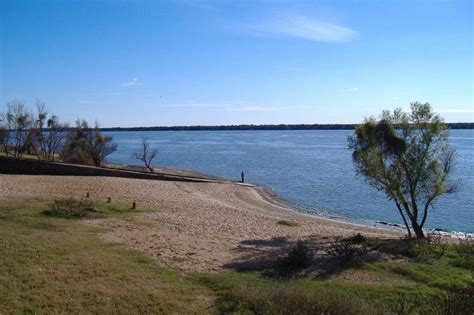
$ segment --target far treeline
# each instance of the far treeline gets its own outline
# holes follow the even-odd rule
[[[208,126],[164,126],[142,127],[121,127],[101,128],[101,130],[109,132],[114,131],[225,131],[240,130],[242,131],[247,130],[356,130],[356,124],[284,124],[272,125],[274,124],[266,125],[248,125],[244,124],[242,125],[230,125]],[[474,129],[474,122],[460,122],[456,123],[448,123],[446,124],[449,129]]]

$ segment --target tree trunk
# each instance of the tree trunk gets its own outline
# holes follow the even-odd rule
[[[422,227],[416,222],[412,221],[412,223],[413,231],[414,231],[417,238],[418,239],[423,239],[425,236]]]
[[[397,201],[395,201],[396,203],[397,209],[398,209],[401,216],[403,220],[405,226],[408,233],[409,238],[413,237],[412,236],[410,228],[408,224],[405,216],[400,205]]]

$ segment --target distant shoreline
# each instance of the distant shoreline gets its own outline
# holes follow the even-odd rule
[[[99,128],[103,131],[109,132],[122,131],[224,131],[269,130],[354,130],[357,124],[265,124],[261,125],[245,124],[239,125],[229,125],[207,126],[203,126],[199,125],[195,126],[164,126],[142,127],[119,127]],[[446,125],[451,129],[474,129],[474,122],[461,122],[457,123],[447,123]]]

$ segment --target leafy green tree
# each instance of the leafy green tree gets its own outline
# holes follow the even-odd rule
[[[411,113],[406,113],[400,108],[393,112],[384,111],[379,120],[373,118],[367,119],[361,124],[356,127],[355,134],[349,138],[349,147],[353,152],[353,159],[357,173],[365,177],[368,184],[385,193],[389,200],[393,200],[404,223],[410,237],[412,236],[412,229],[417,238],[424,238],[423,228],[429,213],[438,197],[446,193],[453,193],[457,186],[447,181],[455,160],[455,152],[448,144],[449,132],[441,117],[434,113],[429,103],[422,103],[416,102],[411,104]]]
[[[91,128],[86,121],[81,120],[76,121],[76,126],[69,134],[67,138],[62,156],[63,160],[66,162],[76,163],[89,165],[100,166],[107,156],[114,152],[118,145],[112,142],[112,137],[104,135],[100,130],[97,122],[94,128]]]

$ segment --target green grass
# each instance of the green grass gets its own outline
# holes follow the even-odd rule
[[[295,222],[287,220],[279,220],[277,223],[277,224],[285,226],[294,227],[299,226],[299,224]]]
[[[100,237],[107,229],[81,224],[81,219],[61,218],[45,215],[44,211],[50,208],[51,201],[31,199],[27,200],[0,200],[0,313],[173,313],[272,314],[396,314],[443,314],[440,303],[452,310],[464,303],[468,310],[472,310],[472,305],[465,304],[471,299],[461,296],[446,302],[451,293],[473,284],[473,253],[472,244],[450,245],[445,248],[441,257],[436,258],[440,248],[424,249],[420,251],[407,250],[405,240],[364,240],[368,246],[381,252],[397,256],[397,260],[383,260],[366,262],[356,267],[341,270],[324,279],[316,280],[309,278],[272,278],[259,271],[249,272],[229,271],[217,274],[181,275],[158,266],[155,261],[140,252],[126,249],[117,244],[107,243]],[[147,224],[134,218],[135,213],[151,210],[141,209],[131,210],[129,204],[103,203],[94,203],[95,215],[131,220],[138,224]]]
[[[445,314],[447,309],[456,314],[471,314],[473,309],[472,298],[474,288],[472,269],[452,265],[454,261],[458,261],[461,256],[472,263],[472,245],[451,245],[446,246],[443,256],[438,259],[436,255],[432,255],[432,251],[438,253],[439,249],[421,250],[419,255],[425,255],[422,259],[418,256],[401,259],[365,262],[360,266],[342,270],[326,280],[312,280],[307,278],[287,279],[266,278],[262,272],[229,272],[221,274],[196,276],[196,280],[218,293],[218,309],[224,313],[289,314],[311,314],[316,313],[351,314]],[[383,240],[382,252],[393,254],[407,253],[399,240]],[[377,240],[370,239],[365,241],[372,246],[379,245]],[[348,272],[358,276],[349,280],[345,278]],[[455,290],[468,290],[462,295],[454,295]],[[414,254],[408,250],[409,255]]]

